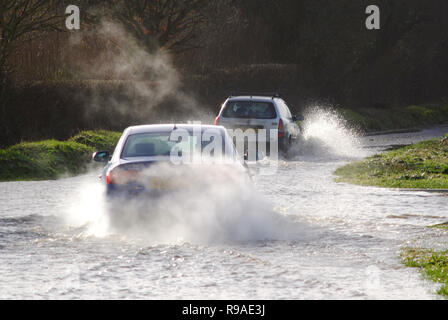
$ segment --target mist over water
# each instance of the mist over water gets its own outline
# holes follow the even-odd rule
[[[155,123],[154,118],[176,117],[174,110],[182,111],[181,120],[177,113],[177,121],[204,120],[211,121],[212,117],[206,113],[193,95],[183,90],[181,76],[173,63],[171,56],[167,52],[160,50],[150,51],[120,24],[105,19],[100,23],[96,35],[98,42],[105,48],[96,56],[90,57],[86,60],[80,59],[76,61],[76,68],[81,77],[92,82],[90,86],[92,90],[92,95],[83,99],[86,106],[84,116],[88,119],[95,116],[95,112],[104,112],[104,118],[114,114],[122,115],[127,119],[133,119],[140,124],[147,123]],[[77,32],[71,34],[71,41],[66,50],[76,51],[79,45],[83,45],[85,39],[92,35],[88,32]],[[108,96],[104,95],[102,86],[108,87],[108,83],[117,90]],[[159,108],[161,104],[170,108],[174,114],[170,114]],[[152,112],[157,108],[162,115]],[[116,123],[123,124],[117,118]]]
[[[214,244],[266,240],[282,240],[303,238],[307,233],[304,226],[294,223],[293,219],[275,211],[256,189],[245,174],[228,166],[213,165],[201,165],[200,168],[182,167],[173,168],[166,165],[156,165],[146,171],[141,179],[149,181],[156,176],[174,188],[157,196],[146,198],[124,199],[106,199],[103,185],[86,180],[80,187],[64,215],[68,224],[77,227],[84,227],[83,235],[100,237],[117,236],[142,240],[148,244],[165,243],[181,243],[186,242],[202,244]]]

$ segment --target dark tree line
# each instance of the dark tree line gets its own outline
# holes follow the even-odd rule
[[[225,42],[220,41],[225,35],[225,29],[218,29],[217,33],[204,33],[205,43],[211,39],[216,39],[195,56],[199,59],[204,56],[209,57],[206,64],[212,65],[211,61],[224,68],[233,67],[243,64],[257,64],[276,63],[297,65],[298,78],[297,89],[312,99],[320,99],[327,98],[336,102],[354,107],[363,105],[372,106],[396,106],[440,100],[447,96],[448,78],[447,74],[448,56],[448,2],[441,0],[379,0],[375,1],[283,0],[276,1],[262,0],[234,1],[239,13],[239,26],[230,28],[234,37],[227,37]],[[365,26],[365,8],[371,4],[377,4],[381,11],[381,30],[368,31]],[[191,63],[193,67],[201,63]]]
[[[104,42],[97,34],[104,19],[119,24],[148,52],[154,53],[160,50],[169,54],[184,78],[188,89],[200,96],[207,95],[206,103],[212,107],[219,104],[228,90],[280,90],[298,105],[304,106],[310,101],[328,101],[334,104],[355,108],[359,107],[384,108],[431,102],[446,102],[448,98],[448,0],[358,0],[157,0],[79,0],[75,1],[33,0],[1,0],[0,5],[0,123],[1,129],[0,144],[11,125],[6,119],[14,116],[14,105],[5,102],[15,87],[34,81],[72,81],[83,80],[83,76],[75,67],[79,61],[86,63],[115,48]],[[65,5],[77,3],[81,10],[81,34],[84,41],[73,50],[72,38],[76,33],[65,30]],[[381,30],[366,30],[366,6],[376,4],[381,10]],[[9,90],[7,84],[11,81],[14,85]],[[58,82],[58,88],[65,84]]]
[[[9,81],[10,74],[15,71],[18,71],[16,66],[8,63],[8,60],[15,50],[19,50],[20,46],[19,42],[27,36],[47,30],[56,30],[62,15],[57,13],[57,2],[52,0],[4,0],[0,2],[0,115],[1,135],[4,137],[9,135],[10,125],[6,119],[5,115],[8,101]]]

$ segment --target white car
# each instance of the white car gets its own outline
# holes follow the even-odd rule
[[[215,120],[215,125],[221,125],[228,129],[240,129],[244,130],[251,129],[258,133],[260,129],[266,129],[266,135],[257,135],[257,143],[264,142],[268,145],[273,141],[273,137],[278,138],[278,146],[281,151],[286,152],[289,150],[294,140],[298,139],[302,133],[296,122],[303,120],[303,116],[296,116],[292,115],[289,108],[283,99],[276,95],[267,96],[259,95],[239,95],[237,96],[231,96],[224,102],[218,115]]]
[[[202,170],[200,164],[212,166],[222,165],[242,173],[242,176],[247,175],[246,167],[239,157],[225,128],[221,126],[190,124],[168,124],[164,125],[149,125],[130,127],[124,131],[112,155],[109,151],[100,151],[93,154],[93,161],[107,163],[101,177],[107,189],[107,196],[131,198],[135,196],[149,196],[164,193],[177,183],[175,176],[180,164],[186,171]],[[164,166],[165,170],[159,170],[160,166]],[[149,175],[150,168],[155,168]]]

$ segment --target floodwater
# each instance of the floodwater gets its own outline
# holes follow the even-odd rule
[[[134,220],[139,228],[112,227],[107,217],[101,186],[97,177],[101,169],[96,169],[87,175],[54,181],[0,183],[0,299],[439,299],[436,293],[438,285],[425,279],[418,270],[404,267],[399,258],[402,247],[425,247],[446,248],[448,232],[426,226],[448,221],[448,195],[441,193],[402,191],[335,183],[333,173],[335,169],[351,160],[359,159],[386,149],[392,145],[408,144],[433,137],[439,137],[448,132],[448,126],[412,133],[382,135],[359,138],[330,117],[311,118],[306,125],[306,140],[290,161],[280,160],[275,170],[263,172],[263,168],[274,166],[271,160],[252,165],[253,187],[222,185],[211,193],[197,186],[187,199],[173,199],[164,205],[169,220],[145,226]],[[148,205],[145,210],[151,215],[152,206]],[[200,205],[207,201],[206,209]]]

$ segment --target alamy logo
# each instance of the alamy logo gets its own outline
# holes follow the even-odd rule
[[[78,6],[74,5],[69,5],[66,9],[65,13],[70,15],[66,18],[66,28],[70,30],[79,30],[80,28],[80,10]]]
[[[266,130],[260,128],[257,132],[253,129],[241,130],[243,129],[226,129],[227,134],[224,137],[220,129],[214,128],[202,129],[199,122],[193,122],[198,125],[191,132],[185,129],[178,128],[170,133],[169,141],[174,143],[169,155],[171,163],[176,165],[185,164],[214,163],[223,164],[228,163],[232,163],[236,160],[243,162],[249,161],[254,162],[261,160],[268,156],[269,160],[267,165],[260,169],[259,175],[270,175],[275,174],[278,163],[278,154],[279,148],[278,133],[277,129]]]
[[[380,28],[380,10],[378,6],[374,5],[369,5],[366,9],[365,13],[369,15],[366,20],[365,24],[367,29],[370,30],[379,30]]]

